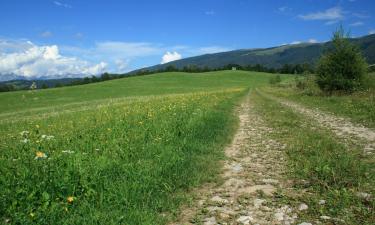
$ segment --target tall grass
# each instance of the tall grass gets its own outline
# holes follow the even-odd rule
[[[64,113],[37,119],[27,119],[14,122],[2,122],[0,132],[0,220],[16,224],[164,224],[178,208],[187,190],[204,182],[214,179],[218,168],[218,161],[223,155],[223,146],[228,142],[235,127],[235,118],[232,114],[233,106],[244,93],[243,89],[223,92],[189,94],[145,99],[131,102],[119,102],[115,105],[92,106],[86,110],[72,113]]]

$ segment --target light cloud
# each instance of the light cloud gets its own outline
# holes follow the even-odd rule
[[[72,6],[68,4],[62,2],[56,1],[52,2],[57,6],[59,7],[68,8],[72,8]]]
[[[369,34],[375,34],[375,29],[371,29],[369,32]]]
[[[303,43],[300,41],[294,41],[289,44],[294,45],[295,45]]]
[[[195,51],[199,54],[209,54],[228,51],[231,49],[225,47],[217,46],[208,46],[206,47],[202,47],[196,50]]]
[[[206,10],[205,15],[212,16],[216,14],[215,11],[211,10],[208,11],[207,12]]]
[[[371,17],[366,13],[352,13],[352,16],[356,17],[360,19],[366,19]]]
[[[118,55],[122,55],[124,57],[137,57],[155,55],[159,54],[162,50],[161,46],[155,45],[150,43],[142,42],[120,42],[108,41],[104,42],[97,42],[94,50],[99,53]]]
[[[173,61],[178,60],[182,58],[181,54],[177,53],[179,52],[173,51],[175,52],[169,52],[169,51],[165,53],[162,57],[161,65],[162,64],[163,64]]]
[[[116,68],[117,66],[116,71],[118,73],[123,73],[128,72],[128,68],[127,70],[129,62],[130,61],[121,59],[116,59],[115,62]]]
[[[282,6],[277,9],[278,12],[283,14],[288,12],[292,10],[293,9],[287,6]]]
[[[329,21],[325,22],[325,25],[333,25],[338,23],[340,21],[338,20],[331,20],[333,21]]]
[[[310,39],[309,38],[308,43],[317,43],[319,42],[315,39]]]
[[[361,21],[357,21],[359,22],[355,22],[348,25],[354,27],[360,26],[363,26],[365,24]]]
[[[84,37],[85,36],[81,33],[79,32],[75,34],[74,33],[74,37],[78,39],[80,39]]]
[[[90,62],[73,57],[67,57],[60,54],[59,49],[57,45],[43,46],[39,46],[30,42],[22,43],[21,41],[20,47],[14,48],[12,42],[8,43],[5,39],[0,42],[0,49],[12,47],[14,51],[4,52],[0,53],[0,81],[2,75],[16,74],[17,75],[29,78],[37,78],[41,77],[50,78],[95,75],[102,73],[106,69],[107,65],[104,61],[97,64],[90,63]]]
[[[40,35],[41,37],[48,38],[53,36],[53,33],[47,30],[47,31],[42,32]]]
[[[341,7],[332,7],[334,8],[330,8],[324,11],[322,11],[311,13],[301,15],[297,16],[301,19],[306,20],[322,20],[335,21],[343,19],[344,17],[345,12],[343,11]]]

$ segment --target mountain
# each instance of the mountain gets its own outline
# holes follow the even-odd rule
[[[279,68],[286,64],[302,64],[304,63],[315,64],[319,58],[321,54],[332,46],[332,42],[326,42],[324,43],[304,43],[292,45],[286,45],[275,47],[259,49],[244,49],[218,53],[210,54],[187,58],[171,62],[142,69],[144,71],[146,70],[153,71],[166,68],[169,66],[173,66],[179,69],[181,69],[186,66],[196,66],[202,68],[206,67],[211,68],[218,68],[230,64],[237,64],[241,66],[244,66],[260,64],[269,68]],[[358,38],[351,38],[350,41],[359,47],[363,54],[369,64],[375,64],[375,34],[369,35]],[[133,71],[134,73],[141,70]]]

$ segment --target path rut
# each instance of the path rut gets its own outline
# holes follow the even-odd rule
[[[364,153],[367,154],[372,154],[375,149],[375,130],[370,128],[365,127],[361,125],[350,122],[348,119],[334,115],[329,113],[323,112],[317,109],[313,109],[305,107],[297,103],[277,98],[270,96],[265,97],[270,98],[290,108],[296,112],[304,115],[316,121],[322,126],[330,130],[337,136],[341,138],[353,141],[360,146],[363,145]],[[260,94],[264,95],[263,93]]]

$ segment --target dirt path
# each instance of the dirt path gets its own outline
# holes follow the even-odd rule
[[[375,149],[375,130],[373,129],[367,128],[361,125],[355,124],[351,122],[347,119],[323,112],[317,109],[311,109],[303,106],[299,104],[282,99],[276,98],[269,96],[265,96],[280,103],[285,106],[289,107],[295,111],[315,120],[322,126],[327,128],[335,133],[340,138],[356,142],[359,145],[363,145],[365,155],[374,153]],[[264,95],[263,93],[260,94]]]
[[[248,96],[239,109],[240,126],[231,145],[226,148],[225,153],[227,158],[224,162],[224,169],[222,175],[223,183],[214,187],[205,187],[198,191],[198,199],[191,208],[184,209],[178,222],[173,223],[174,225],[197,224],[211,225],[222,224],[294,224],[297,218],[296,209],[290,206],[279,203],[276,195],[281,189],[284,193],[293,191],[290,183],[283,178],[285,163],[283,150],[286,147],[270,138],[269,134],[273,132],[273,129],[266,127],[263,121],[254,111]],[[304,205],[299,206],[304,210]]]

